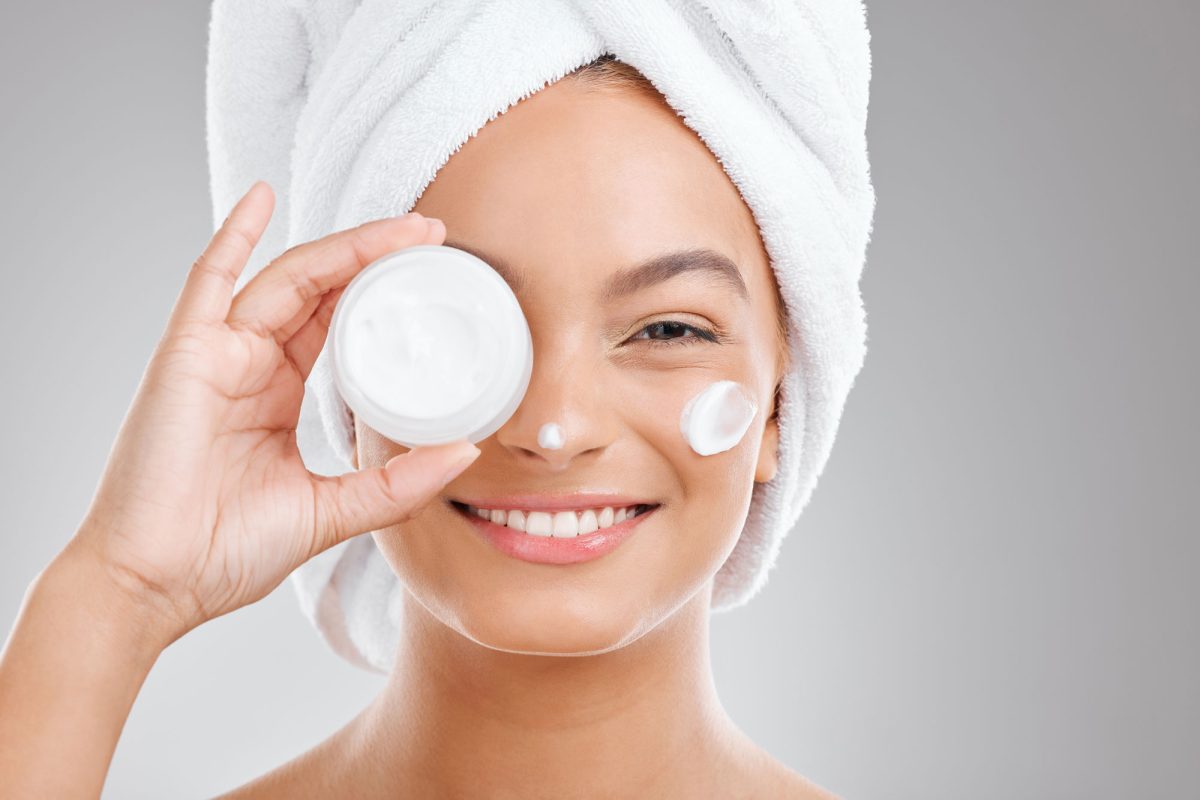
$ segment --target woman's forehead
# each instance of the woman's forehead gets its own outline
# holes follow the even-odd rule
[[[415,210],[447,221],[447,243],[472,252],[495,266],[508,279],[519,280],[519,264],[553,263],[568,257],[578,265],[593,263],[590,272],[663,273],[685,264],[718,279],[725,263],[739,270],[724,283],[739,296],[737,276],[751,295],[771,288],[768,262],[751,213],[715,156],[669,107],[639,92],[586,92],[560,81],[523,101],[489,123],[455,153],[424,192]],[[605,275],[604,289],[612,289],[616,277]],[[646,263],[659,258],[657,270]]]
[[[637,92],[586,92],[561,81],[522,101],[484,126],[453,154],[424,192],[420,202],[440,206],[451,205],[458,216],[550,218],[560,222],[574,219],[597,228],[626,225],[638,220],[645,224],[706,227],[738,213],[750,214],[733,184],[703,141],[669,108]]]

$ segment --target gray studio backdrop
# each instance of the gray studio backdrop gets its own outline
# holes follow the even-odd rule
[[[742,609],[713,619],[714,668],[722,699],[739,725],[783,762],[847,798],[1194,798],[1200,738],[1197,512],[1197,280],[1198,5],[1192,2],[912,0],[869,3],[874,71],[868,133],[879,206],[863,284],[870,327],[868,360],[849,401],[833,456],[764,593]],[[85,511],[116,431],[188,268],[211,234],[204,131],[207,3],[5,3],[0,14],[0,165],[4,311],[0,316],[0,508],[0,620],[7,634],[27,584],[68,538]],[[260,603],[208,624],[165,651],[143,689],[115,753],[106,798],[202,798],[243,783],[315,744],[353,716],[382,685],[327,651],[298,611],[287,583]]]

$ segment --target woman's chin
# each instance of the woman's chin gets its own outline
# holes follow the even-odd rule
[[[646,629],[645,620],[637,618],[623,604],[581,600],[566,602],[562,594],[539,601],[526,591],[509,598],[492,597],[472,608],[463,608],[454,625],[464,636],[481,645],[495,650],[523,654],[558,655],[596,655],[625,646],[638,638]]]

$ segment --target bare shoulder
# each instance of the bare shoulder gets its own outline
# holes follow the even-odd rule
[[[759,798],[786,798],[790,800],[842,800],[839,796],[821,787],[792,769],[753,743],[748,743],[743,762],[743,768],[739,770],[737,781],[740,785],[732,788],[735,796]]]
[[[770,778],[770,784],[764,797],[794,798],[796,800],[842,800],[839,796],[819,786],[798,773],[779,763],[778,770]]]
[[[339,795],[349,789],[345,776],[339,766],[341,762],[338,756],[340,732],[310,750],[243,785],[218,796],[215,800],[256,800],[260,798],[322,798]]]
[[[218,796],[215,800],[256,800],[260,798],[291,798],[329,796],[320,792],[329,790],[327,785],[325,790],[318,790],[318,784],[306,783],[306,777],[321,773],[319,769],[313,770],[312,754],[308,753],[300,758],[287,763],[245,784]]]

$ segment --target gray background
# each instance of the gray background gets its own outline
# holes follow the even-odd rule
[[[869,135],[879,206],[864,281],[870,328],[868,360],[849,401],[834,454],[764,593],[742,609],[712,618],[717,686],[730,713],[750,735],[784,762],[846,798],[1195,797],[1200,735],[1197,514],[1197,279],[1198,5],[1192,2],[913,0],[869,3],[874,65]],[[6,2],[0,15],[1,232],[6,313],[0,315],[2,526],[0,538],[0,622],[9,629],[27,583],[67,540],[87,507],[113,438],[188,267],[211,236],[203,114],[207,4]],[[266,600],[195,630],[163,654],[137,701],[114,759],[105,797],[204,797],[247,781],[320,741],[355,714],[382,685],[328,652],[301,616],[287,582]]]

